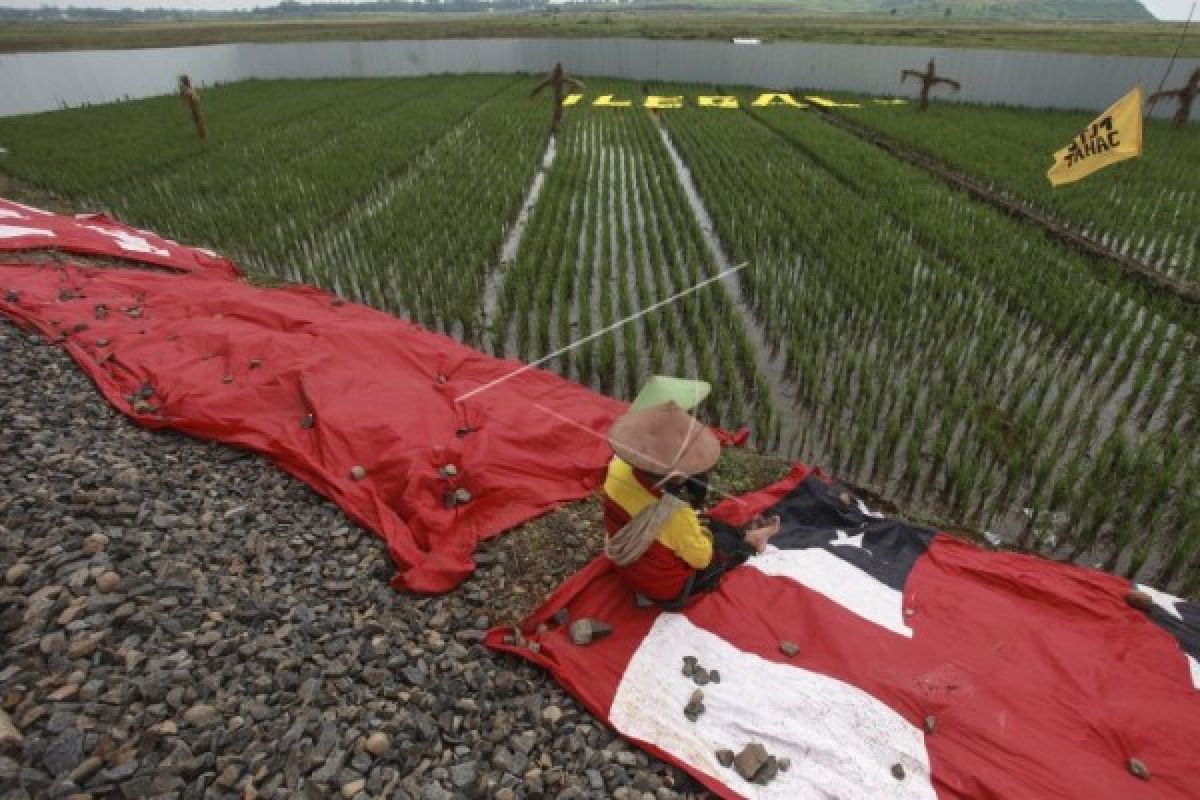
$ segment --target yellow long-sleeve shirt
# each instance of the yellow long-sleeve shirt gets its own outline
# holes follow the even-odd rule
[[[685,505],[675,512],[662,527],[655,541],[641,558],[623,569],[623,576],[645,595],[657,599],[669,599],[677,595],[692,572],[707,567],[713,559],[713,543],[711,534],[703,527],[694,509]],[[642,510],[661,496],[662,492],[643,480],[629,464],[615,457],[610,463],[603,488],[605,525],[609,535],[614,534]]]

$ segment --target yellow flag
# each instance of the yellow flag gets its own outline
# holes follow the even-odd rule
[[[1129,158],[1140,156],[1142,152],[1142,90],[1139,85],[1107,109],[1103,114],[1090,124],[1067,146],[1054,154],[1054,164],[1046,174],[1054,186],[1076,181],[1102,168]]]

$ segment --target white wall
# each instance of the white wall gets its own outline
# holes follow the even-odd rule
[[[916,83],[899,84],[899,71],[904,68],[921,68],[935,56],[939,71],[963,82],[962,93],[939,92],[937,96],[968,102],[1052,108],[1101,110],[1137,83],[1152,92],[1162,78],[1169,59],[1035,52],[789,43],[750,46],[716,42],[666,41],[635,39],[450,39],[434,40],[260,44],[255,43],[120,51],[81,51],[0,55],[0,117],[174,91],[178,74],[187,73],[200,85],[246,79],[393,76],[483,72],[543,72],[560,59],[573,74],[675,82],[849,91],[879,94],[915,94]],[[1179,59],[1172,68],[1167,87],[1181,86],[1200,59]],[[1155,116],[1170,116],[1173,104],[1159,104]],[[1200,121],[1200,104],[1192,116]]]
[[[78,51],[0,55],[0,117],[89,104],[106,103],[127,97],[138,98],[176,91],[178,75],[188,73],[197,82],[207,84],[240,80],[244,78],[239,51],[242,45],[231,44],[200,47],[134,50]]]

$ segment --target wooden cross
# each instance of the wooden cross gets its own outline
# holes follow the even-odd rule
[[[938,84],[945,84],[951,86],[955,92],[961,90],[961,84],[954,80],[936,75],[935,62],[932,58],[928,64],[927,72],[924,73],[909,69],[903,70],[901,74],[901,84],[910,77],[916,78],[922,82],[919,110],[927,110],[929,103],[929,94],[931,89]]]
[[[1182,129],[1187,126],[1191,113],[1192,105],[1195,99],[1200,92],[1200,68],[1196,68],[1186,85],[1179,89],[1159,91],[1147,97],[1148,107],[1152,109],[1159,99],[1175,98],[1178,100],[1178,107],[1172,121],[1175,128]]]
[[[584,85],[580,82],[568,76],[562,68],[561,62],[557,62],[545,80],[532,90],[530,97],[534,97],[549,85],[554,89],[554,110],[551,128],[551,133],[557,133],[558,127],[562,117],[565,89],[568,84],[572,86],[578,91],[583,91]]]

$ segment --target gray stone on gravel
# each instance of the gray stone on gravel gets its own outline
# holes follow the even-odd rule
[[[101,774],[102,780],[113,782],[118,782],[130,777],[134,774],[140,764],[139,760],[135,758],[131,758],[116,765],[110,767]]]
[[[5,580],[8,585],[18,585],[23,584],[33,568],[28,563],[17,563],[8,568],[5,575]]]
[[[217,777],[215,781],[216,785],[224,789],[229,789],[236,784],[242,773],[241,767],[231,764],[223,769]]]
[[[335,778],[338,774],[346,760],[347,754],[343,749],[334,749],[326,758],[321,767],[312,773],[312,779],[319,783],[327,783]]]
[[[86,758],[78,764],[68,777],[71,782],[77,785],[82,785],[85,783],[103,767],[104,759],[98,756],[93,755]]]
[[[447,790],[438,783],[430,783],[421,788],[420,800],[456,800],[457,795]],[[500,797],[499,792],[494,796]]]
[[[42,763],[50,774],[56,778],[65,776],[72,772],[83,760],[83,749],[84,735],[81,731],[73,729],[66,729],[54,739],[44,752],[42,758]]]
[[[460,790],[465,790],[476,781],[478,774],[477,762],[473,761],[467,761],[451,767],[449,773],[450,779],[454,787]]]
[[[24,737],[14,724],[11,718],[4,710],[0,709],[0,752],[18,751],[23,745]]]
[[[387,733],[380,731],[376,731],[368,736],[364,744],[365,749],[374,756],[381,756],[389,751],[391,747],[391,740]]]
[[[516,774],[517,770],[513,754],[506,748],[502,746],[494,750],[491,760],[492,765],[499,771]]]
[[[107,571],[96,577],[96,586],[99,591],[105,594],[111,594],[121,587],[121,576],[117,573],[113,571]]]
[[[12,758],[4,757],[0,757],[0,781],[7,783],[15,780],[19,775],[21,771],[20,764]]]
[[[203,704],[197,704],[185,711],[183,717],[184,722],[194,726],[204,727],[213,724],[219,717],[219,712],[214,706]]]

